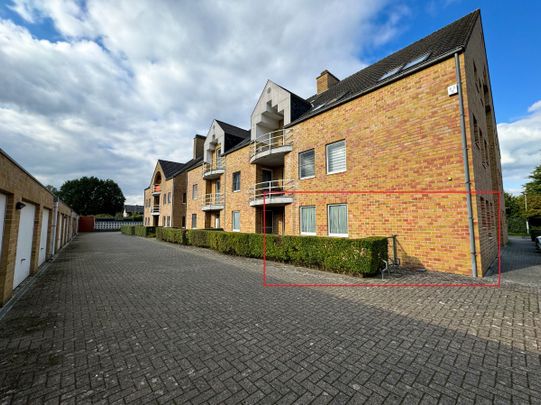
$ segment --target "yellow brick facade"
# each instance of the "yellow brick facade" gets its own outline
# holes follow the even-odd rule
[[[13,289],[19,231],[20,216],[21,210],[16,208],[17,203],[30,204],[35,207],[31,248],[30,267],[30,275],[36,274],[39,270],[38,260],[40,252],[41,233],[44,210],[48,210],[48,226],[46,231],[47,237],[45,249],[45,259],[49,258],[68,243],[77,234],[78,216],[73,210],[61,201],[55,202],[54,196],[41,184],[0,149],[0,192],[5,198],[6,203],[4,215],[4,221],[0,230],[2,234],[0,250],[0,307],[11,298]]]
[[[284,155],[283,162],[273,167],[250,163],[252,145],[246,145],[223,156],[225,170],[219,179],[224,199],[224,208],[208,212],[202,210],[204,193],[216,193],[216,180],[204,180],[201,166],[187,171],[185,189],[188,195],[186,218],[187,228],[191,228],[191,214],[197,214],[197,228],[217,227],[216,216],[220,217],[219,225],[226,231],[233,231],[233,212],[240,211],[240,232],[263,232],[263,208],[250,205],[254,186],[264,179],[264,169],[272,169],[272,179],[291,179],[287,186],[296,191],[291,202],[268,208],[273,233],[293,235],[300,235],[300,207],[314,205],[316,213],[316,236],[328,236],[328,206],[332,204],[347,204],[348,238],[396,235],[398,254],[402,264],[412,267],[470,275],[472,271],[459,102],[459,95],[448,93],[448,87],[457,83],[455,58],[450,55],[441,61],[292,126],[287,129],[291,139],[291,151]],[[499,213],[496,194],[480,195],[481,191],[503,192],[499,151],[489,78],[481,25],[478,19],[466,51],[459,54],[469,164],[471,180],[473,217],[478,275],[484,274],[497,256],[497,223],[499,215],[504,220],[503,197]],[[326,146],[337,141],[346,141],[346,169],[343,173],[327,174]],[[315,154],[315,176],[308,179],[299,179],[299,153],[312,149]],[[234,172],[241,172],[240,191],[232,191]],[[198,184],[198,200],[192,200],[192,186]],[[502,244],[506,242],[505,224],[502,220]]]

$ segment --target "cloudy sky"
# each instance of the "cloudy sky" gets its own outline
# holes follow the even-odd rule
[[[129,203],[139,203],[157,158],[181,161],[191,158],[191,141],[195,133],[205,134],[214,117],[248,129],[250,113],[267,79],[271,79],[302,96],[308,97],[315,92],[315,77],[326,67],[339,77],[344,77],[477,8],[482,10],[501,146],[505,188],[518,193],[532,168],[541,162],[541,80],[538,71],[541,60],[539,43],[527,38],[541,38],[537,17],[541,9],[536,3],[516,10],[484,2],[449,0],[436,1],[360,0],[251,1],[63,0],[2,0],[0,4],[0,146],[42,182],[59,187],[65,180],[87,175],[113,179],[119,183]]]

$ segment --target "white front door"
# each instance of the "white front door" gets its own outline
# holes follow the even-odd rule
[[[0,194],[0,256],[1,258],[2,251],[3,233],[4,227],[5,215],[7,199],[6,195],[2,194]]]
[[[50,210],[47,209],[43,209],[42,216],[41,230],[40,239],[40,248],[39,253],[38,266],[45,262],[46,257],[47,245],[47,240],[49,224],[49,218]]]
[[[13,288],[17,287],[30,273],[32,246],[35,212],[35,206],[25,202],[25,206],[20,211],[20,217],[17,244],[15,269],[13,283]]]

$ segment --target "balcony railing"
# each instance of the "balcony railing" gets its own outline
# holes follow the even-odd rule
[[[160,206],[158,205],[153,205],[151,208],[151,214],[154,215],[159,215],[160,211]]]
[[[252,141],[251,146],[250,159],[251,163],[265,163],[270,164],[277,163],[285,153],[292,151],[292,138],[290,129],[281,129],[279,130],[270,132],[259,136],[254,140]]]
[[[157,184],[152,187],[152,194],[159,194],[161,191],[161,185],[159,184]]]
[[[203,178],[206,179],[213,179],[217,178],[224,173],[224,169],[225,169],[223,161],[221,158],[216,161],[209,163],[204,163],[203,166]]]
[[[224,208],[224,197],[222,193],[213,193],[209,194],[205,194],[202,209],[204,211],[216,210],[220,210]]]
[[[293,193],[289,192],[295,187],[295,182],[292,180],[276,179],[278,180],[267,181],[255,184],[250,193],[250,205],[252,206],[269,205],[283,205],[293,203]]]

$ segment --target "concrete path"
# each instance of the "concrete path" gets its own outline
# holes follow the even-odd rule
[[[539,308],[539,289],[525,286],[425,288],[389,287],[301,288],[271,288],[262,286],[260,261],[223,256],[211,251],[168,244],[118,234],[81,234],[0,321],[0,403],[250,403],[488,403],[541,403],[541,318]],[[296,268],[282,265],[270,269],[272,280],[295,278]],[[343,276],[325,275],[341,281]]]

